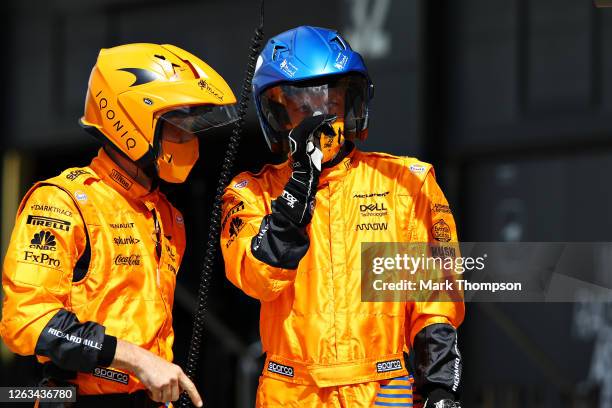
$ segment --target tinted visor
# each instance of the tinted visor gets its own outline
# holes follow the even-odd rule
[[[331,114],[336,115],[339,121],[343,121],[345,132],[356,131],[358,119],[366,119],[368,95],[368,80],[360,74],[350,74],[339,77],[328,77],[289,84],[281,84],[265,90],[261,95],[261,110],[265,119],[273,130],[277,132],[289,131],[299,125],[304,118],[320,114]]]
[[[235,105],[207,105],[180,107],[174,109],[161,115],[160,120],[167,122],[187,132],[196,133],[202,132],[206,130],[235,122],[238,118]]]

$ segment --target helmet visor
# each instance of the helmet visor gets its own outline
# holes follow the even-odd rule
[[[261,112],[271,128],[277,132],[286,132],[298,126],[304,118],[320,114],[331,114],[336,116],[339,121],[343,121],[345,132],[350,133],[356,131],[358,119],[366,119],[368,95],[368,80],[360,74],[351,74],[340,77],[329,77],[289,84],[281,84],[265,90],[261,95]]]
[[[166,122],[183,130],[194,134],[235,122],[238,118],[235,104],[230,105],[206,105],[179,107],[165,113],[160,116],[160,120]]]

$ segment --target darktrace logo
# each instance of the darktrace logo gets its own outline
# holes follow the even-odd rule
[[[114,168],[111,172],[110,177],[112,179],[115,181],[126,190],[129,190],[132,186],[133,183],[120,173],[116,170]]]
[[[385,216],[389,213],[385,206],[385,202],[381,203],[375,202],[377,203],[365,204],[361,204],[359,207],[362,216]]]
[[[224,96],[223,92],[213,85],[211,84],[207,81],[203,79],[199,79],[201,80],[197,83],[201,90],[204,90],[220,101],[223,101]]]
[[[365,230],[387,230],[388,228],[388,224],[386,223],[362,223],[356,225],[356,231]]]
[[[402,365],[400,360],[399,359],[395,359],[393,360],[385,361],[376,363],[376,365],[377,373],[381,373],[393,371],[402,370]]]
[[[66,179],[73,181],[78,177],[86,174],[91,175],[90,171],[79,169],[78,170],[74,170],[70,172],[66,175]]]
[[[433,224],[431,230],[433,238],[439,241],[443,242],[447,242],[451,240],[451,235],[450,226],[442,219]]]
[[[48,205],[46,204],[34,204],[30,207],[32,211],[42,211],[46,212],[55,213],[69,217],[72,217],[72,211],[57,207]]]
[[[53,258],[49,255],[45,253],[37,254],[31,251],[25,250],[23,261],[27,263],[35,263],[40,265],[44,267],[47,267],[55,269],[60,268],[61,264],[60,260]]]
[[[244,204],[242,200],[228,210],[222,221],[221,226],[221,230],[223,230],[229,218],[234,214],[244,209]]]
[[[97,367],[94,369],[93,376],[110,381],[117,382],[128,386],[129,379],[129,375],[125,373],[109,369],[107,368]]]
[[[274,373],[288,377],[294,377],[294,369],[295,368],[271,361],[269,361],[267,368],[268,371]]]
[[[130,236],[126,237],[114,237],[113,240],[115,244],[115,245],[119,246],[128,245],[134,245],[140,243],[140,239],[132,237],[133,236]]]
[[[378,192],[371,193],[367,192],[368,193],[354,193],[353,198],[363,198],[382,197],[386,197],[389,193],[389,191],[387,191],[385,192],[378,193]]]
[[[137,266],[141,265],[141,255],[135,255],[133,254],[129,255],[124,255],[120,254],[115,257],[114,261],[115,265],[130,266]]]
[[[56,229],[56,230],[69,231],[71,223],[68,221],[61,220],[49,217],[30,215],[28,215],[26,223],[30,225],[38,226]]]
[[[40,230],[42,231],[34,234],[33,238],[31,239],[31,243],[30,248],[32,249],[45,250],[56,251],[56,239],[54,235],[49,231]]]

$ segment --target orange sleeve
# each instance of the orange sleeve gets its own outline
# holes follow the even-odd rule
[[[269,213],[262,201],[265,196],[252,189],[253,182],[247,187],[238,191],[231,188],[226,189],[223,199],[223,207],[221,225],[221,247],[224,259],[226,276],[231,282],[249,296],[264,301],[271,301],[278,297],[280,293],[294,282],[297,271],[271,266],[255,258],[251,250],[251,241],[258,234],[263,218]]]
[[[0,334],[5,343],[13,352],[24,355],[31,355],[35,353],[35,348],[40,334],[52,317],[61,309],[70,310],[70,293],[72,281],[72,272],[76,262],[86,246],[86,235],[82,217],[68,193],[55,186],[44,185],[34,189],[21,205],[12,234],[4,262],[2,277],[4,296]]]
[[[411,220],[412,230],[411,238],[413,242],[442,244],[446,242],[457,245],[458,241],[456,225],[447,200],[436,181],[433,167],[426,175],[419,194],[415,200],[414,206],[413,219]],[[449,324],[456,328],[460,325],[463,320],[465,312],[465,306],[463,302],[451,302],[433,301],[431,302],[416,302],[408,303],[407,310],[406,340],[412,344],[417,333],[427,326],[438,323]]]

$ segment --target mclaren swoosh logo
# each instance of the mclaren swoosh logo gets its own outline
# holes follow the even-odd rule
[[[149,70],[140,68],[121,68],[117,70],[128,72],[135,76],[135,81],[129,86],[131,87],[140,85],[148,83],[159,79],[159,74]]]

